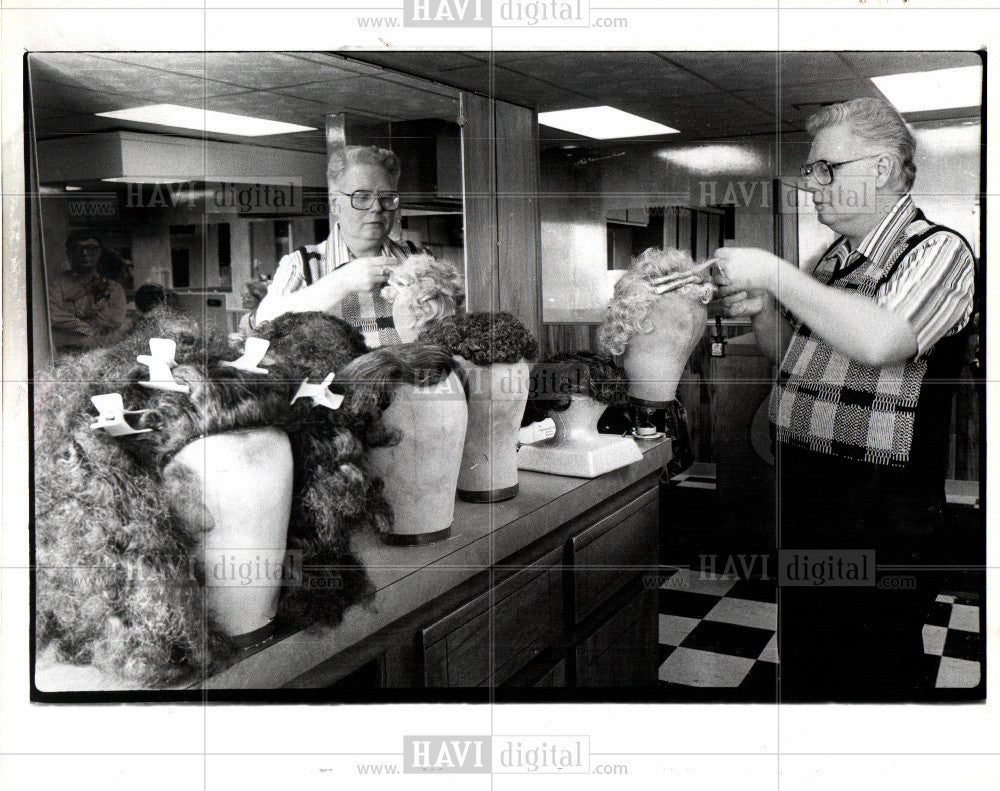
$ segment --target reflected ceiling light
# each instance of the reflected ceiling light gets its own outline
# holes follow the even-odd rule
[[[736,145],[722,145],[711,144],[699,146],[680,148],[669,148],[658,151],[656,156],[665,161],[684,168],[698,174],[718,174],[722,173],[761,174],[765,172],[766,162],[755,151]]]
[[[178,184],[183,184],[192,180],[190,179],[175,177],[137,176],[120,176],[116,177],[101,178],[101,182],[146,184],[155,185]]]
[[[249,137],[273,135],[316,130],[311,127],[241,115],[206,110],[202,108],[188,107],[170,104],[159,104],[121,110],[96,113],[97,116],[156,125]]]
[[[75,191],[82,191],[83,187],[76,185],[72,185],[68,184],[64,186],[64,190],[68,192]]]
[[[900,113],[972,107],[981,106],[982,69],[979,65],[928,71],[889,75],[870,78],[875,85]]]
[[[601,106],[539,113],[538,119],[540,124],[587,137],[598,139],[608,139],[679,133],[679,130],[605,105]]]

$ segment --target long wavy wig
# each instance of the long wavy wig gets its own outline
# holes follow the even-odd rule
[[[358,463],[362,446],[352,427],[337,427],[322,408],[288,404],[299,383],[298,370],[276,359],[267,363],[268,374],[251,373],[220,364],[240,356],[223,339],[202,337],[193,323],[157,309],[118,345],[67,358],[36,378],[34,392],[36,627],[39,650],[54,644],[56,656],[65,661],[90,664],[150,687],[166,686],[217,668],[234,655],[235,645],[210,619],[195,563],[202,530],[212,528],[196,517],[200,492],[182,479],[163,476],[165,466],[181,448],[198,437],[235,430],[274,426],[288,433],[294,454],[294,490],[287,549],[302,552],[303,585],[283,587],[278,613],[288,627],[338,623],[345,608],[371,591],[367,575],[349,549],[350,532],[379,524],[380,514],[368,504],[373,482]],[[177,342],[173,379],[191,388],[187,394],[142,387],[149,369],[136,363],[136,355],[148,353],[149,337],[171,338]],[[119,391],[136,427],[152,432],[116,437],[89,428],[96,416],[91,396]]]

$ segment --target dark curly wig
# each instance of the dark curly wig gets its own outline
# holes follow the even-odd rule
[[[351,531],[380,525],[384,516],[370,511],[368,495],[373,483],[360,464],[361,444],[350,428],[336,428],[322,409],[288,407],[299,381],[297,371],[269,362],[269,374],[250,373],[220,364],[237,356],[223,339],[203,338],[193,323],[158,308],[117,345],[71,357],[34,379],[36,630],[39,650],[53,643],[58,659],[89,664],[152,687],[168,685],[214,669],[233,655],[234,645],[208,615],[201,586],[193,573],[202,524],[190,516],[199,495],[177,489],[177,481],[164,479],[164,467],[178,450],[198,437],[232,430],[274,426],[288,433],[294,453],[294,492],[287,547],[302,552],[304,585],[283,587],[279,610],[290,626],[338,623],[345,607],[370,592],[369,578],[348,549]],[[147,353],[149,337],[171,338],[177,342],[175,380],[190,386],[189,394],[141,387],[149,369],[136,363],[136,355]],[[148,410],[132,419],[133,426],[154,431],[115,438],[89,427],[95,416],[90,396],[120,391],[126,410]]]
[[[446,318],[426,326],[419,335],[420,340],[431,342],[443,347],[451,354],[460,356],[478,366],[487,366],[495,363],[512,364],[522,360],[533,362],[537,356],[539,344],[531,334],[512,314],[504,312],[481,312],[461,314]]]
[[[628,376],[624,369],[609,356],[587,351],[577,351],[555,355],[534,365],[531,372],[529,398],[522,424],[526,425],[542,419],[552,412],[564,411],[569,408],[573,395],[585,395],[608,406],[622,406],[628,404]]]

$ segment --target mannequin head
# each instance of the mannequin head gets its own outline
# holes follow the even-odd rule
[[[368,454],[369,467],[384,484],[384,491],[393,511],[393,527],[379,536],[388,543],[424,543],[447,536],[453,515],[455,494],[467,424],[467,408],[464,390],[456,373],[457,363],[443,348],[419,342],[380,348],[355,360],[343,369],[341,379],[348,392],[351,408],[366,413],[374,407],[379,413],[389,441],[382,447],[372,448]]]
[[[476,502],[492,502],[513,497],[517,492],[517,475],[516,458],[517,435],[528,394],[529,363],[537,356],[537,343],[528,330],[513,316],[507,313],[473,313],[453,316],[425,326],[420,339],[436,343],[452,354],[462,367],[463,380],[469,401],[469,416],[457,493],[461,498]]]
[[[534,366],[531,372],[531,389],[524,420],[531,422],[539,420],[552,413],[567,410],[575,396],[585,396],[606,406],[624,406],[627,402],[628,377],[624,369],[610,356],[587,351],[576,351],[552,356]]]
[[[455,314],[464,301],[464,278],[452,264],[438,260],[428,254],[417,254],[409,257],[398,266],[390,269],[387,284],[382,290],[382,297],[392,304],[394,325],[403,343],[414,341],[426,324]]]
[[[251,456],[262,497],[284,474],[294,488],[287,545],[301,554],[302,566],[348,565],[335,587],[292,585],[282,588],[279,610],[295,626],[317,621],[337,623],[345,607],[368,591],[368,579],[347,548],[348,531],[375,520],[359,506],[354,514],[345,513],[344,501],[362,502],[371,477],[336,463],[346,439],[360,445],[353,433],[288,407],[297,384],[294,373],[275,360],[263,375],[221,365],[240,356],[222,339],[204,338],[192,323],[157,309],[118,345],[69,358],[37,379],[35,389],[35,541],[38,561],[36,611],[39,646],[54,644],[61,660],[94,665],[149,686],[162,686],[214,668],[234,652],[233,633],[206,608],[205,543],[225,525],[205,496],[204,479],[210,471],[184,462],[186,450],[194,443],[260,431],[285,443],[294,470],[281,470],[281,458],[258,453]],[[148,354],[151,336],[176,340],[174,380],[191,388],[187,393],[151,389],[138,384],[148,379],[149,370],[136,362],[137,355]],[[97,415],[90,396],[120,392],[126,411],[143,411],[129,418],[132,427],[151,431],[116,437],[90,427]],[[319,470],[310,465],[302,447],[333,461]]]
[[[678,381],[691,353],[703,334],[707,315],[706,305],[712,298],[715,289],[704,274],[702,282],[685,286],[675,291],[658,295],[650,282],[656,277],[688,271],[695,267],[692,258],[682,251],[651,249],[645,251],[616,285],[613,297],[606,310],[606,316],[598,332],[598,342],[602,349],[616,356],[622,356],[622,363],[629,376],[629,395],[635,399],[656,404],[664,404],[674,399]]]

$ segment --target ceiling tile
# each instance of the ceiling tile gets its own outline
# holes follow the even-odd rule
[[[932,52],[846,52],[840,53],[841,58],[847,63],[862,77],[866,77],[967,66],[981,65],[982,61],[979,55],[973,52]]]
[[[413,74],[431,77],[436,73],[465,68],[479,64],[483,60],[458,51],[395,51],[391,52],[376,52],[352,53],[357,57],[369,62]]]
[[[348,112],[393,120],[424,118],[455,118],[458,113],[457,95],[453,97],[416,89],[393,80],[387,80],[374,76],[296,86],[279,92],[319,103],[323,113]]]
[[[773,52],[747,52],[743,53],[719,52],[663,52],[663,56],[673,62],[691,71],[717,86],[728,91],[745,90],[755,90],[762,91],[774,88],[778,79],[777,54]]]

